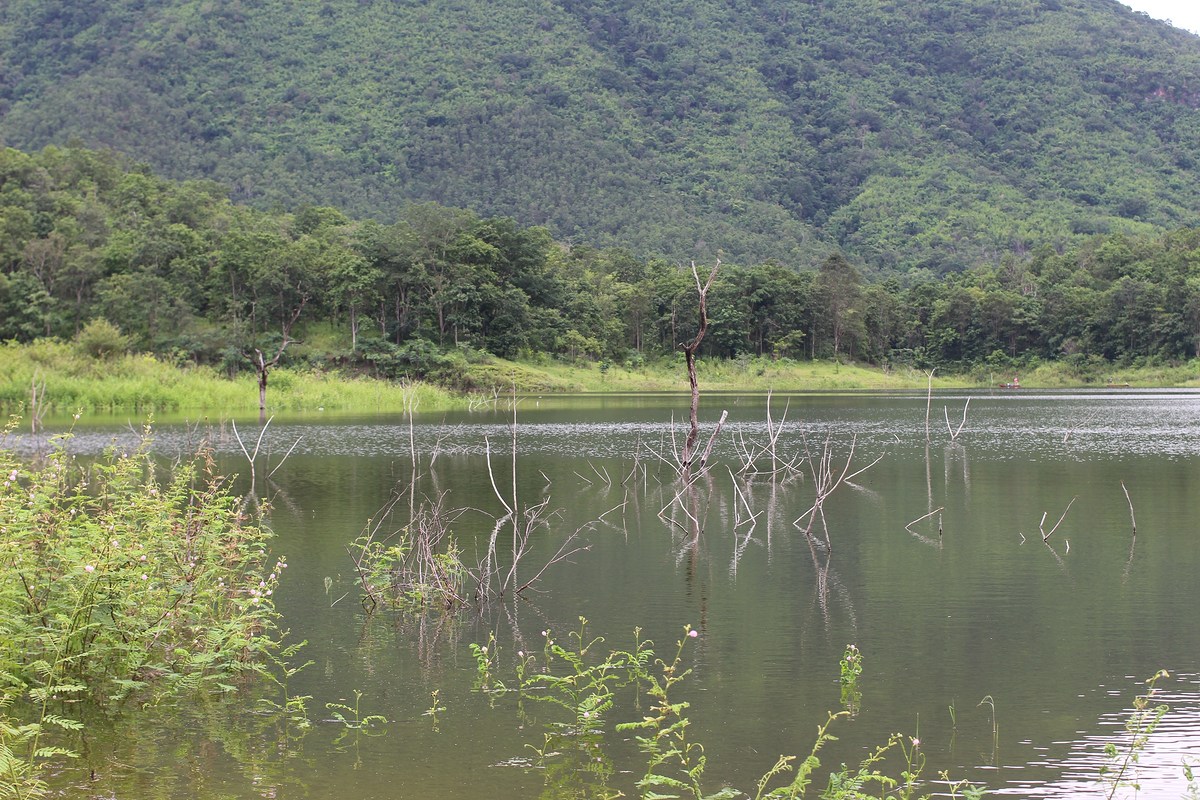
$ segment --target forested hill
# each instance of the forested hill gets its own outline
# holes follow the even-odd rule
[[[0,142],[29,151],[67,141],[120,150],[175,178],[211,177],[233,188],[234,200],[288,209],[315,202],[390,222],[408,200],[431,200],[548,228],[557,239],[678,258],[813,265],[838,246],[869,270],[948,270],[1092,233],[1171,229],[1200,221],[1200,38],[1133,13],[1114,0],[467,0],[160,0],[8,0],[0,4]]]

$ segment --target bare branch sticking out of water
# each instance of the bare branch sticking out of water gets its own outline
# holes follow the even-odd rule
[[[1094,412],[1085,417],[1073,427],[1071,428],[1064,434],[1062,442],[1065,444],[1071,435],[1093,420],[1098,416],[1098,412]]]
[[[723,410],[721,415],[700,459],[699,466],[701,470],[705,469],[712,451],[715,442],[721,431],[728,416],[727,410]]]
[[[694,487],[705,474],[703,470],[689,476],[688,480],[680,487],[670,501],[660,509],[658,515],[660,519],[669,524],[675,525],[685,532],[693,534],[697,533],[702,528],[699,518],[689,509],[684,501],[685,496],[694,500]],[[671,516],[666,512],[677,505],[689,519],[693,525],[690,529]]]
[[[1137,531],[1136,520],[1134,514],[1134,510],[1128,490],[1122,480],[1120,483],[1127,500],[1130,511],[1133,534],[1136,536]]]
[[[602,466],[599,471],[594,464],[589,460],[588,465],[592,470],[604,483],[607,488],[612,489],[612,480],[608,473],[607,469]]]
[[[735,522],[734,529],[740,527],[743,522],[749,523],[750,526],[747,532],[747,537],[757,524],[757,519],[763,512],[754,513],[747,499],[738,484],[737,478],[731,470],[729,470],[731,481],[738,498],[745,509],[747,516],[746,520],[742,520],[737,510],[738,508],[737,503],[734,504]]]
[[[1039,528],[1042,533],[1043,542],[1046,542],[1055,531],[1059,528],[1077,497],[1072,498],[1063,512],[1059,519],[1049,532],[1044,531],[1044,523],[1048,512],[1044,512]]]
[[[944,510],[944,507],[940,507],[908,523],[905,527],[910,533],[916,533],[912,530],[912,526],[919,522],[923,521]],[[942,526],[939,519],[939,527],[938,525],[939,536],[942,532]]]
[[[970,398],[968,397],[964,405],[962,419],[957,429],[952,429],[948,415],[948,406],[944,406],[944,412],[947,428],[951,438],[951,442],[955,442],[962,431],[967,419],[967,411],[969,406]]]
[[[785,462],[778,452],[778,441],[784,427],[788,410],[790,406],[786,405],[782,416],[778,423],[774,421],[771,410],[771,394],[767,393],[766,418],[767,436],[765,442],[748,441],[743,432],[737,430],[733,437],[733,443],[742,467],[739,471],[740,475],[765,474],[776,475],[780,473],[800,474],[797,465],[799,458],[795,457]],[[757,462],[770,459],[770,468],[762,468]]]
[[[804,437],[805,451],[816,494],[812,506],[792,523],[799,528],[802,522],[807,516],[808,522],[803,532],[810,538],[813,525],[817,516],[821,518],[825,532],[826,547],[831,551],[831,543],[823,510],[823,503],[835,490],[848,481],[868,470],[882,460],[882,455],[863,468],[850,472],[856,447],[857,436],[853,435],[844,466],[838,474],[833,464],[832,441],[827,435],[819,461],[815,461],[808,446],[807,437]]]
[[[485,436],[485,460],[487,465],[489,478],[492,487],[495,494],[502,505],[510,515],[515,513],[513,509],[499,490],[495,480],[491,462],[491,455],[490,442],[487,436]]]

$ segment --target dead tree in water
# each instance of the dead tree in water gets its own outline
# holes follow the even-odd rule
[[[259,397],[260,425],[266,422],[266,394],[269,370],[278,364],[288,346],[294,341],[290,336],[290,331],[299,317],[307,302],[307,297],[304,297],[294,311],[289,321],[285,322],[282,329],[282,340],[273,358],[268,361],[259,348],[254,348],[254,356],[243,353],[254,365],[258,377]]]
[[[692,340],[680,346],[684,351],[691,393],[689,433],[685,442],[681,460],[681,465],[683,472],[689,469],[695,454],[699,431],[698,417],[699,391],[695,360],[697,351],[707,332],[708,327],[707,306],[707,294],[718,272],[720,264],[719,258],[705,281],[702,285],[695,263],[692,261],[691,267],[699,295],[699,327]]]

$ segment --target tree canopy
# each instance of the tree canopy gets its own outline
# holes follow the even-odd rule
[[[255,349],[274,354],[285,340],[297,342],[286,358],[327,366],[347,366],[390,377],[425,376],[455,383],[456,363],[475,354],[554,357],[622,363],[675,354],[698,333],[696,286],[689,266],[616,248],[570,245],[554,239],[546,228],[430,203],[410,203],[390,222],[355,218],[333,207],[303,206],[292,212],[259,210],[233,203],[218,184],[202,181],[173,182],[112,153],[50,147],[35,154],[0,148],[0,340],[73,339],[94,355],[128,347],[172,359],[247,369]],[[905,281],[872,279],[840,253],[813,259],[797,271],[774,263],[722,264],[708,295],[709,328],[698,353],[709,357],[846,358],[884,365],[1008,368],[1037,359],[1065,359],[1089,369],[1142,360],[1180,361],[1200,356],[1200,228],[1160,234],[1095,234],[1070,247],[1038,246],[1031,253],[941,276],[923,269]]]
[[[1132,12],[1114,0],[915,0],[903,3],[669,0],[649,4],[615,0],[432,0],[420,4],[376,1],[188,0],[13,0],[0,5],[0,141],[30,151],[73,143],[122,151],[174,179],[215,179],[231,189],[233,199],[262,209],[328,206],[390,225],[408,203],[435,202],[546,229],[558,242],[628,248],[640,257],[803,266],[839,250],[868,272],[956,271],[1042,246],[1075,246],[1095,233],[1149,234],[1200,223],[1200,38]]]

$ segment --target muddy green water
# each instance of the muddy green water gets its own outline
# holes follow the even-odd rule
[[[814,502],[811,474],[735,481],[738,442],[766,439],[765,398],[710,395],[703,400],[706,429],[728,409],[709,479],[699,482],[691,509],[703,525],[698,537],[659,515],[677,491],[670,472],[652,451],[669,451],[671,420],[686,417],[686,397],[526,398],[518,405],[516,487],[521,506],[548,499],[554,522],[536,532],[518,574],[530,577],[576,529],[586,550],[552,567],[524,598],[450,616],[363,612],[346,546],[412,476],[408,422],[398,417],[277,420],[265,435],[259,472],[272,470],[298,438],[294,452],[256,490],[272,497],[275,546],[292,564],[278,598],[283,622],[314,663],[292,679],[291,692],[310,696],[311,731],[288,731],[276,716],[258,713],[251,697],[148,709],[90,721],[81,767],[56,781],[72,796],[151,798],[347,797],[578,797],[582,782],[567,755],[552,769],[531,768],[529,758],[555,714],[543,707],[522,718],[513,699],[472,691],[475,668],[467,646],[495,633],[508,678],[517,650],[541,652],[543,630],[562,640],[585,614],[590,632],[624,648],[638,626],[665,654],[688,623],[701,633],[688,647],[691,736],[707,748],[709,790],[728,784],[748,791],[779,754],[808,754],[817,725],[839,707],[838,658],[848,642],[864,652],[861,709],[835,727],[840,740],[821,753],[824,765],[856,761],[895,730],[919,737],[933,793],[939,769],[1015,797],[1097,797],[1108,791],[1099,774],[1106,742],[1120,743],[1126,711],[1144,678],[1165,667],[1164,695],[1173,706],[1140,760],[1141,797],[1181,797],[1187,790],[1182,763],[1200,764],[1200,397],[1194,392],[1125,392],[972,394],[965,428],[953,443],[944,417],[957,429],[967,394],[934,396],[926,445],[926,397],[921,394],[776,395],[771,402],[776,422],[788,411],[776,451],[785,460],[829,450],[838,473],[853,442],[856,467],[884,458],[829,497],[824,508],[831,550],[814,544],[793,524]],[[419,416],[412,431],[423,467],[418,492],[468,509],[454,526],[468,561],[474,561],[501,510],[487,473],[485,450],[490,447],[496,485],[512,493],[510,411],[502,407],[468,414]],[[628,692],[611,714],[604,743],[586,756],[630,797],[645,765],[626,734],[612,733],[612,723],[640,716]],[[230,426],[160,425],[155,447],[166,455],[210,439],[231,471],[247,471]],[[363,710],[391,720],[367,736],[330,722],[324,703],[351,700],[358,689]],[[131,437],[127,431],[97,425],[80,429],[70,446],[83,454]],[[444,708],[435,721],[423,714],[435,689]],[[259,430],[248,422],[238,427],[250,447]],[[1038,528],[1051,528],[1071,508],[1046,544]],[[1123,481],[1137,514],[1135,537]]]

